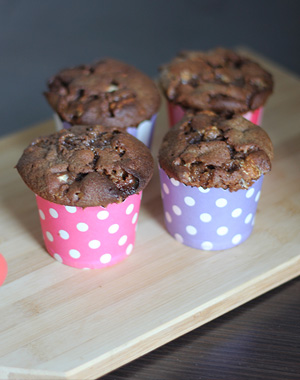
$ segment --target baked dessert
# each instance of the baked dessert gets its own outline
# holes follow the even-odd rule
[[[260,127],[239,116],[227,119],[211,111],[203,111],[194,115],[186,116],[173,128],[167,133],[162,143],[159,153],[159,164],[169,176],[187,185],[208,188],[214,187],[232,191],[249,188],[260,176],[271,170],[271,162],[273,158],[273,149],[271,141],[266,132]]]
[[[75,126],[69,130],[65,129],[51,135],[35,139],[25,150],[16,167],[23,180],[32,191],[43,198],[55,203],[66,205],[82,207],[101,206],[105,207],[111,203],[120,203],[130,195],[140,192],[146,187],[153,173],[153,159],[149,150],[144,144],[124,131],[101,126]]]
[[[153,159],[149,150],[145,145],[134,137],[119,129],[100,126],[75,126],[68,130],[64,129],[49,136],[36,138],[24,151],[16,166],[19,173],[26,184],[36,195],[42,231],[47,252],[55,259],[67,265],[79,268],[101,268],[113,265],[125,259],[133,250],[142,192],[151,178],[153,171]]]
[[[136,130],[144,121],[149,121],[149,131],[153,126],[160,104],[160,95],[156,85],[153,80],[133,66],[111,58],[106,58],[92,64],[87,64],[65,69],[61,71],[48,80],[48,90],[44,94],[49,103],[66,127],[73,125],[103,125],[108,127],[125,129],[130,128],[129,132],[139,138]]]
[[[254,61],[229,49],[217,48],[206,52],[198,51],[184,51],[180,53],[168,63],[160,66],[160,83],[164,93],[171,106],[180,106],[183,113],[187,108],[194,111],[209,110],[228,116],[237,115],[242,115],[260,109],[266,102],[273,90],[273,79],[271,74]]]
[[[187,115],[166,134],[162,142],[159,152],[160,173],[166,226],[171,235],[181,242],[192,247],[207,250],[214,249],[218,250],[232,247],[247,239],[252,231],[257,204],[264,175],[270,171],[273,157],[273,147],[270,138],[263,129],[240,116],[235,116],[229,119],[210,111],[201,111],[193,115]]]

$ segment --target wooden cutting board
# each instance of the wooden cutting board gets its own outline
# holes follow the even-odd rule
[[[102,270],[80,270],[65,266],[52,259],[44,249],[34,195],[29,191],[13,168],[22,152],[33,137],[53,131],[53,122],[47,122],[0,140],[0,251],[8,263],[8,275],[0,290],[0,378],[13,380],[74,379],[94,379],[237,307],[246,302],[295,277],[300,274],[300,239],[299,235],[300,219],[300,127],[300,80],[295,76],[263,58],[244,49],[244,53],[259,61],[274,74],[276,86],[274,95],[270,99],[265,110],[263,125],[272,139],[275,147],[275,157],[272,173],[265,178],[253,233],[245,243],[228,251],[206,252],[186,247],[170,237],[164,228],[160,190],[157,172],[143,196],[135,249],[128,259],[114,267]],[[156,157],[159,144],[167,128],[165,107],[162,106],[154,139],[153,153]]]

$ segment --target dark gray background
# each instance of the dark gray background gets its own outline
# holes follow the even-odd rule
[[[109,56],[131,63],[152,77],[157,76],[157,67],[162,63],[169,61],[179,50],[186,49],[204,50],[217,46],[232,47],[244,45],[295,72],[300,74],[300,29],[299,25],[300,11],[300,0],[294,0],[113,0],[0,0],[0,61],[1,89],[0,110],[1,114],[0,135],[23,129],[31,125],[52,117],[52,112],[42,94],[46,87],[46,80],[57,71],[65,67],[94,61],[102,57]]]

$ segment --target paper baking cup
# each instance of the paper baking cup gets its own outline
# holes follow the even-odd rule
[[[149,148],[151,148],[154,130],[156,122],[157,116],[157,114],[154,114],[150,120],[146,120],[142,122],[136,127],[129,127],[126,129],[128,133],[132,135],[142,142]]]
[[[169,126],[171,127],[173,126],[182,119],[185,113],[185,111],[181,106],[173,104],[170,102],[168,102],[168,106]],[[244,114],[243,117],[255,124],[257,125],[261,125],[262,118],[263,114],[263,107],[261,107],[253,111],[250,111]]]
[[[149,148],[151,148],[151,147],[155,125],[156,124],[157,114],[154,114],[151,118],[150,120],[145,120],[142,122],[136,127],[128,127],[126,130],[127,132],[135,137],[141,141]],[[54,114],[54,119],[57,132],[58,131],[64,128],[67,129],[71,127],[71,124],[67,122],[61,120],[59,116],[56,114]]]
[[[250,111],[243,115],[244,118],[259,126],[261,125],[263,114],[263,107],[261,107],[253,111]]]
[[[100,206],[83,208],[60,205],[46,200],[38,196],[36,196],[43,236],[46,248],[49,254],[58,261],[69,266],[80,268],[101,268],[113,265],[125,259],[131,253],[134,246],[136,228],[138,217],[142,191],[141,193],[130,196],[123,202],[119,204],[110,204],[105,208]]]
[[[177,241],[191,247],[204,250],[221,250],[230,248],[236,246],[246,240],[252,232],[257,205],[260,195],[263,178],[263,175],[247,190],[240,190],[233,192],[217,188],[204,189],[201,187],[195,187],[187,186],[170,177],[160,168],[161,191],[164,210],[165,224],[168,231]]]

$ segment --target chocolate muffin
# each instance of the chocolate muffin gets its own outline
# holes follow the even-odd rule
[[[95,206],[105,207],[109,204],[121,202],[131,195],[141,192],[147,185],[153,174],[153,159],[149,150],[145,145],[135,138],[122,130],[100,126],[75,126],[69,130],[63,130],[51,135],[35,139],[25,150],[16,166],[17,170],[28,187],[39,196],[49,201],[59,204],[82,207]]]
[[[160,66],[160,84],[167,99],[174,105],[179,105],[185,109],[191,109],[195,111],[204,110],[210,110],[223,115],[244,114],[263,106],[273,90],[273,82],[272,75],[266,71],[257,63],[228,49],[220,48],[206,52],[196,51],[184,51],[179,53],[170,63]]]
[[[271,163],[273,156],[273,148],[270,138],[263,129],[240,116],[235,116],[229,119],[210,111],[203,111],[193,115],[187,115],[166,134],[159,151],[159,164],[169,177],[189,186],[201,187],[205,189],[210,188],[220,188],[232,191],[248,188],[261,176],[271,170]]]
[[[48,91],[44,93],[46,98],[53,109],[60,117],[62,121],[66,121],[72,125],[102,125],[114,128],[120,128],[137,127],[142,121],[150,119],[153,115],[157,113],[160,103],[160,97],[159,92],[154,82],[147,76],[134,67],[125,63],[109,58],[98,61],[93,64],[86,64],[63,70],[51,78],[48,82]]]

